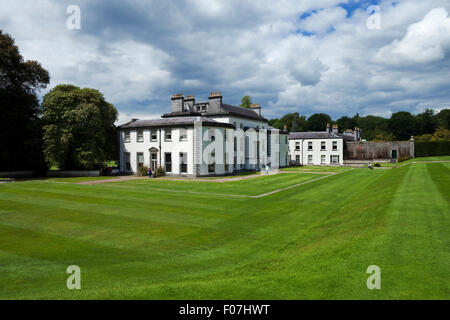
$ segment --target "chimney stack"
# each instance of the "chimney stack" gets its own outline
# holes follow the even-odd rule
[[[210,92],[209,101],[209,105],[208,112],[215,113],[217,113],[221,111],[222,103],[222,96],[220,91],[218,92]]]
[[[252,104],[251,103],[250,108],[254,111],[259,115],[261,116],[261,109],[260,104]]]
[[[184,111],[195,111],[194,109],[195,99],[193,95],[186,95],[184,100],[185,102],[184,107],[185,105]]]
[[[284,124],[284,129],[282,130],[287,131],[287,126],[288,125]]]
[[[330,133],[331,132],[331,128],[330,123],[327,123],[326,130],[326,132]]]
[[[172,113],[176,113],[183,112],[184,110],[184,98],[182,93],[177,93],[179,94],[174,94],[171,99],[172,101]]]
[[[332,133],[338,134],[338,125],[334,124],[333,126],[332,124]]]

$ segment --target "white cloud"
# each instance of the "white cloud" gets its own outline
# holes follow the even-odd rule
[[[450,48],[450,18],[445,8],[435,8],[428,13],[422,20],[409,26],[406,35],[400,40],[395,40],[390,44],[380,49],[376,58],[390,64],[419,63],[429,63],[439,61],[444,59],[448,53]]]

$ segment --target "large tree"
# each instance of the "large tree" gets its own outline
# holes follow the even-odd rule
[[[4,33],[0,29],[0,113],[1,117],[0,134],[0,171],[19,170],[45,170],[41,147],[41,125],[39,117],[40,111],[39,101],[37,95],[38,91],[46,87],[50,80],[48,72],[36,61],[25,61],[21,55],[18,48],[14,43],[14,39],[8,34]]]
[[[325,131],[327,123],[331,123],[332,122],[331,118],[328,114],[322,113],[317,113],[310,116],[307,121],[308,123],[308,130],[313,131]]]
[[[388,127],[389,133],[393,134],[397,140],[407,140],[415,134],[416,123],[414,117],[408,112],[404,111],[400,111],[393,114],[392,115],[388,122]]]
[[[450,130],[450,109],[442,109],[436,116],[438,120],[438,123],[440,128]]]
[[[116,159],[117,141],[115,123],[118,113],[114,106],[106,101],[101,93],[95,89],[81,88],[71,85],[58,85],[45,96],[42,103],[44,127],[44,152],[46,159],[49,164],[58,166],[62,169],[91,169],[101,167],[105,161]]]
[[[429,109],[427,109],[422,113],[417,115],[416,118],[416,134],[433,134],[438,126],[438,120],[435,115],[433,110]]]

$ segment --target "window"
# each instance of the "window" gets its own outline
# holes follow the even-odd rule
[[[130,154],[129,152],[125,152],[124,156],[125,160],[125,171],[131,171]]]
[[[295,150],[300,150],[300,142],[295,142]]]
[[[325,164],[326,162],[326,156],[325,155],[321,155],[321,164]]]
[[[296,155],[295,161],[296,165],[299,165],[300,163],[300,155]]]
[[[144,166],[144,157],[143,153],[137,153],[137,168],[139,169]]]
[[[234,151],[237,151],[237,138],[235,135],[234,140]]]
[[[137,142],[143,142],[144,140],[143,130],[137,130]]]
[[[236,129],[237,128],[236,123],[237,122],[233,122],[234,129]]]
[[[155,130],[151,130],[150,133],[150,141],[153,141],[151,142],[157,141],[157,131]]]
[[[331,155],[330,158],[331,162],[330,160],[331,164],[338,164],[339,162],[339,155]]]
[[[215,141],[215,129],[211,128],[209,129],[208,130],[208,137],[210,141]]]
[[[310,142],[312,141],[308,142],[308,151],[312,151],[313,149],[312,142]]]
[[[165,131],[165,141],[171,141],[172,139],[172,134],[171,129],[166,128]]]
[[[243,129],[244,125],[243,127],[243,123],[240,123],[240,129]]]
[[[187,173],[187,153],[180,152],[182,153],[179,154],[180,160],[180,173]]]
[[[308,164],[312,164],[313,162],[313,156],[312,155],[308,155]]]
[[[336,151],[337,149],[337,141],[333,141],[332,143],[332,147],[333,151]]]
[[[285,144],[288,144],[288,136],[285,136]]]
[[[187,135],[187,129],[183,128],[180,128],[180,135],[179,140],[182,141],[186,141],[188,140]]]
[[[228,162],[227,164],[228,160],[227,162],[228,158],[227,160],[228,156],[228,153],[225,152],[224,155],[224,171],[227,172],[228,170]]]
[[[326,149],[326,142],[325,141],[321,141],[321,151],[325,151]]]
[[[124,134],[124,139],[125,143],[129,143],[131,140],[130,135],[130,131],[125,131]]]
[[[168,172],[172,172],[172,168],[171,153],[165,153],[165,171]]]

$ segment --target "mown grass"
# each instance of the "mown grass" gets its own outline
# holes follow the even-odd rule
[[[348,169],[348,167],[336,166],[316,166],[310,165],[312,166],[300,166],[286,167],[281,169],[281,171],[302,171],[309,172],[307,171],[316,172],[338,172],[343,171]]]
[[[0,298],[7,299],[320,299],[450,299],[450,243],[448,232],[450,225],[450,163],[430,164],[415,164],[392,170],[356,169],[265,197],[254,199],[214,195],[213,193],[249,194],[283,186],[288,178],[290,183],[306,178],[308,174],[283,174],[226,183],[142,180],[92,185],[80,185],[47,181],[32,181],[0,185]],[[82,290],[67,290],[66,285],[66,267],[73,264],[81,266]],[[368,290],[366,286],[366,267],[374,264],[381,267],[381,290]],[[183,191],[206,191],[211,194],[195,194]]]

